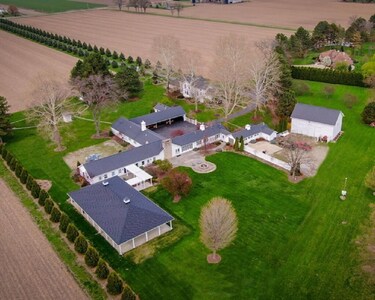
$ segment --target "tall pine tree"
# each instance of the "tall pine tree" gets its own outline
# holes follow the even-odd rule
[[[0,97],[0,143],[2,143],[2,138],[11,132],[12,127],[10,122],[10,118],[9,109],[10,107],[5,97],[1,96]]]

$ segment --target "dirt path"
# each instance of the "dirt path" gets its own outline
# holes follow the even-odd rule
[[[4,182],[0,179],[0,251],[0,299],[69,299],[87,299],[87,297],[80,288],[66,268],[55,253],[43,234],[39,230],[26,210],[10,189],[6,186]]]
[[[77,59],[68,55],[35,43],[9,33],[0,30],[0,64],[1,68],[0,75],[0,95],[6,97],[11,107],[9,111],[13,112],[26,109],[30,105],[32,93],[36,86],[38,77],[49,77],[61,81],[68,80],[70,72],[77,60]]]

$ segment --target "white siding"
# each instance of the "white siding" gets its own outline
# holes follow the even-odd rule
[[[317,138],[321,138],[327,135],[327,140],[330,141],[336,137],[341,130],[342,120],[342,114],[341,113],[336,125],[331,125],[304,120],[300,119],[292,118],[291,132]]]

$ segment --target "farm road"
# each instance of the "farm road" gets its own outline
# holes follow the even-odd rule
[[[62,299],[66,300],[71,299],[87,299],[87,297],[80,288],[54,251],[45,237],[40,231],[18,199],[0,178],[0,180],[0,264],[0,299]]]

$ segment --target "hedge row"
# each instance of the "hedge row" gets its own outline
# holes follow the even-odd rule
[[[72,39],[68,37],[55,34],[30,26],[16,23],[7,19],[0,19],[0,29],[10,32],[34,41],[59,50],[82,57],[87,57],[92,52],[98,52],[108,58],[108,65],[112,64],[114,68],[118,67],[121,64],[114,60],[119,59],[124,62],[127,61],[128,64],[132,64],[135,62],[138,66],[142,66],[142,59],[138,56],[135,61],[130,55],[126,60],[124,53],[119,54],[115,51],[111,52],[108,48],[106,50],[102,47],[99,48],[95,45],[88,44],[79,40]],[[112,63],[110,62],[109,58],[113,59]],[[149,64],[148,59],[145,64]]]
[[[333,69],[324,69],[305,67],[301,67],[293,66],[291,67],[292,73],[292,78],[297,79],[315,81],[330,83],[364,87],[364,79],[362,74],[357,72],[341,71],[337,71]]]
[[[79,253],[85,255],[84,259],[87,266],[94,268],[96,267],[95,273],[99,279],[107,279],[107,283],[106,288],[108,293],[112,295],[118,295],[123,292],[121,299],[137,299],[135,294],[128,285],[125,285],[118,274],[114,272],[110,272],[108,265],[104,260],[100,258],[99,254],[95,248],[89,245],[89,244],[85,238],[78,230],[66,214],[61,212],[54,202],[49,196],[48,192],[40,188],[40,186],[15,158],[4,146],[4,144],[0,144],[0,154],[9,167],[26,187],[31,193],[34,198],[38,198],[38,202],[40,206],[44,207],[46,213],[50,214],[50,220],[55,223],[59,223],[59,229],[66,234],[67,239],[74,244],[75,250]]]

